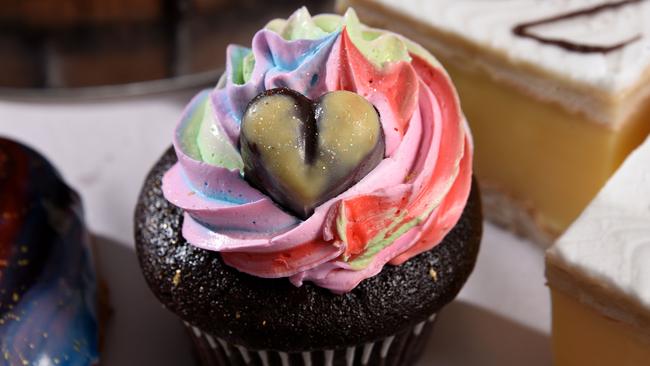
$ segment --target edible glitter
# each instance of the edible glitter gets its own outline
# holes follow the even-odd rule
[[[434,280],[432,281],[437,281],[437,271],[436,273],[435,269],[431,268],[429,271],[429,273],[430,277]]]
[[[179,285],[181,278],[181,270],[179,269],[177,269],[173,277],[172,282],[175,287]]]

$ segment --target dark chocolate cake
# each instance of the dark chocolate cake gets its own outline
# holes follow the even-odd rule
[[[472,192],[460,221],[439,245],[399,266],[388,266],[380,274],[364,281],[350,293],[339,295],[307,283],[301,287],[295,287],[286,279],[262,279],[242,273],[224,264],[219,253],[198,248],[188,243],[181,234],[183,219],[182,211],[164,198],[161,188],[162,176],[177,160],[173,150],[169,149],[157,163],[147,177],[139,199],[135,214],[136,247],[142,269],[149,286],[163,304],[187,322],[213,335],[254,350],[288,349],[295,352],[342,348],[351,343],[372,342],[393,334],[395,329],[406,330],[425,320],[455,297],[473,269],[478,252],[482,231],[481,205],[477,185],[473,183]]]

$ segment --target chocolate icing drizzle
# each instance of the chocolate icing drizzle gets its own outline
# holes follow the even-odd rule
[[[641,33],[615,44],[604,46],[600,46],[576,43],[566,40],[557,38],[548,38],[536,35],[530,32],[530,28],[541,25],[554,23],[573,18],[592,15],[605,11],[641,2],[646,0],[622,0],[624,1],[611,2],[558,15],[516,25],[512,31],[516,36],[533,39],[539,42],[546,44],[554,45],[573,52],[584,53],[608,53],[623,48],[625,46],[641,39]]]

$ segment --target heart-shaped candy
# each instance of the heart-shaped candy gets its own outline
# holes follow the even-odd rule
[[[350,91],[336,91],[327,93],[314,102],[296,91],[284,87],[266,91],[256,96],[249,104],[242,119],[240,136],[241,152],[244,163],[244,176],[250,183],[270,196],[274,201],[303,219],[309,217],[317,206],[342,192],[359,181],[383,159],[385,150],[384,137],[378,113],[374,106],[361,96]]]

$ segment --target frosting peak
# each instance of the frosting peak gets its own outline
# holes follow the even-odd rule
[[[434,58],[419,46],[396,34],[363,26],[351,10],[342,17],[334,15],[311,16],[303,7],[286,20],[274,20],[254,36],[251,49],[237,46],[228,47],[226,72],[215,89],[198,94],[185,111],[176,131],[174,144],[179,161],[163,178],[163,191],[168,200],[185,211],[183,235],[192,245],[221,252],[224,262],[242,271],[260,277],[288,277],[296,286],[307,280],[338,293],[350,291],[361,281],[378,273],[386,263],[399,264],[439,243],[459,219],[468,197],[471,181],[472,146],[469,134],[460,110],[456,94],[447,75]],[[345,90],[360,94],[378,110],[385,141],[385,157],[366,176],[346,190],[319,205],[311,216],[302,220],[285,211],[267,196],[249,185],[244,177],[239,141],[242,118],[249,103],[256,95],[273,88],[291,88],[313,101],[332,91]]]

